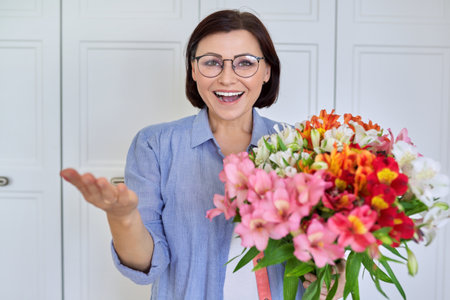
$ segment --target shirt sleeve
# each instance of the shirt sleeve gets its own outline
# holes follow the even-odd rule
[[[137,195],[139,200],[138,207],[143,222],[153,239],[154,243],[154,249],[150,269],[148,273],[132,269],[122,264],[114,248],[113,243],[111,243],[111,247],[114,264],[122,274],[138,284],[150,284],[157,280],[169,264],[170,258],[168,246],[164,231],[161,217],[164,204],[161,195],[160,179],[161,175],[158,159],[158,154],[157,139],[153,137],[148,138],[142,130],[133,140],[128,153],[125,170],[125,183],[129,189],[133,190]]]

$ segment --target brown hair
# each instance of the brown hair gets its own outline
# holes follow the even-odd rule
[[[193,32],[189,40],[186,51],[186,95],[192,105],[199,108],[203,108],[205,104],[198,92],[196,83],[192,77],[192,67],[191,63],[194,59],[198,44],[205,37],[211,34],[222,32],[229,32],[235,30],[246,30],[253,34],[258,41],[266,63],[270,65],[271,69],[271,75],[269,81],[263,85],[261,92],[254,106],[259,108],[268,107],[274,103],[278,97],[280,72],[280,63],[271,38],[264,24],[254,15],[248,12],[241,12],[237,10],[222,10],[214,13],[203,19],[197,26]]]

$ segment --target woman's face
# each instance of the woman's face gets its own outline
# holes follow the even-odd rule
[[[252,108],[259,96],[262,88],[263,83],[268,81],[270,77],[270,67],[263,59],[259,61],[259,66],[257,71],[253,76],[246,78],[240,77],[233,71],[231,63],[228,59],[233,59],[237,56],[244,54],[249,54],[258,57],[262,57],[263,55],[256,38],[249,32],[245,30],[236,30],[226,33],[222,32],[209,35],[204,38],[199,42],[195,56],[197,57],[207,54],[211,54],[220,57],[225,60],[223,70],[218,76],[211,78],[206,77],[200,73],[196,59],[192,63],[192,77],[196,82],[199,93],[209,110],[209,115],[210,121],[237,121],[246,124],[252,120]]]

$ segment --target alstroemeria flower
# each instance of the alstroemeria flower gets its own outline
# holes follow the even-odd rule
[[[320,268],[324,267],[327,263],[334,266],[334,260],[344,257],[344,248],[334,243],[336,239],[336,233],[329,230],[326,226],[316,219],[313,219],[307,228],[306,233],[297,235],[293,240],[295,249],[294,254],[299,260],[306,262],[313,258],[316,265]]]
[[[445,175],[439,173],[440,169],[439,163],[429,158],[424,157],[420,157],[412,162],[412,173],[410,179],[410,187],[412,192],[422,201],[429,206],[433,205],[434,198],[444,197],[448,194],[449,188],[449,178]]]
[[[222,213],[224,213],[224,215],[227,220],[236,215],[236,202],[232,202],[227,198],[223,195],[215,194],[213,200],[213,202],[216,208],[211,209],[207,211],[206,217],[210,219],[211,220]]]
[[[354,131],[346,124],[344,124],[337,128],[332,128],[326,131],[325,131],[323,140],[321,142],[321,150],[328,152],[332,152],[336,144],[337,151],[342,151],[343,144],[349,144],[351,139],[354,135]]]
[[[235,228],[235,232],[241,237],[242,241],[242,246],[250,248],[254,246],[260,251],[263,251],[267,246],[269,238],[270,233],[274,225],[263,217],[264,210],[257,207],[255,208],[249,205],[244,204],[240,209],[241,219],[241,223],[238,223]]]
[[[231,154],[227,156],[224,160],[224,169],[219,175],[220,180],[225,183],[225,188],[228,192],[229,197],[232,198],[236,197],[236,201],[239,203],[243,203],[247,194],[247,184],[249,176],[254,172],[255,168],[254,164],[249,158],[247,152],[242,152],[238,154]]]
[[[379,131],[375,129],[373,129],[365,130],[363,126],[362,126],[356,122],[350,120],[349,124],[353,126],[355,129],[354,143],[358,144],[361,148],[363,148],[369,145],[371,145],[375,143],[379,143]]]
[[[395,192],[391,187],[384,184],[376,184],[370,187],[370,191],[371,195],[366,198],[366,203],[370,206],[377,211],[380,211],[389,208],[394,202],[396,198]]]
[[[415,146],[408,143],[400,140],[394,144],[392,148],[392,152],[402,172],[410,178],[412,174],[412,162],[417,159],[420,155]]]
[[[380,183],[391,187],[395,192],[397,196],[403,195],[408,189],[408,177],[405,175],[399,172],[399,168],[397,163],[394,158],[390,157],[378,156],[373,163],[374,172],[367,177],[368,183],[372,185]]]
[[[375,211],[371,210],[369,206],[365,205],[364,206],[355,208],[347,216],[342,213],[337,213],[328,220],[328,227],[337,234],[339,235],[338,244],[343,247],[347,246],[351,246],[352,249],[357,252],[362,252],[371,244],[375,242],[375,238],[370,231],[376,220],[377,214]]]
[[[289,232],[298,230],[299,226],[300,226],[301,216],[297,210],[297,207],[285,187],[278,187],[271,196],[271,201],[263,215],[264,219],[269,221],[273,223],[273,228],[269,236],[274,239],[280,239],[287,235]]]
[[[297,174],[290,178],[291,180],[287,182],[288,191],[293,195],[295,195],[296,203],[302,216],[305,216],[309,214],[312,207],[316,205],[324,194],[325,190],[333,184],[325,181],[322,177],[324,171],[318,171],[312,175],[311,174],[301,173]]]

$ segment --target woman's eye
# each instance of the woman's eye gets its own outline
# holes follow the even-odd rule
[[[239,62],[239,66],[241,66],[245,67],[253,65],[253,62],[252,62],[248,60],[244,60]]]
[[[221,66],[221,65],[220,61],[212,59],[208,60],[207,60],[203,62],[203,65],[210,67]]]

